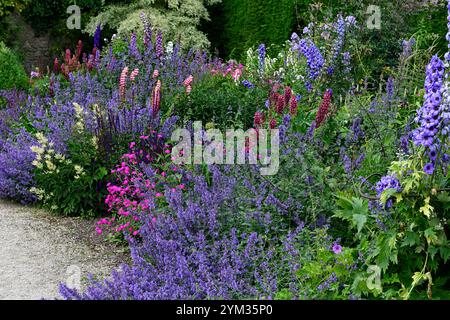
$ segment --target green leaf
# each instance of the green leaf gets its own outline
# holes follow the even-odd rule
[[[442,246],[439,248],[440,254],[445,263],[449,260],[450,256],[450,247],[448,246]]]
[[[419,235],[415,232],[411,231],[406,231],[405,233],[405,237],[402,242],[401,244],[401,248],[402,247],[408,246],[411,247],[415,245],[420,243],[420,239]]]
[[[435,244],[438,239],[436,234],[434,230],[434,228],[429,228],[424,231],[424,235],[426,239],[429,244]]]
[[[336,203],[340,209],[336,210],[334,216],[348,221],[352,223],[353,227],[356,227],[359,235],[367,221],[368,213],[368,201],[359,198],[353,197],[351,200],[343,196],[338,196],[338,199]]]
[[[353,220],[354,224],[356,224],[357,228],[359,234],[367,221],[367,215],[361,214],[355,214],[353,216]]]

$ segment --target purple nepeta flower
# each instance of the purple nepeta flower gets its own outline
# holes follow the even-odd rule
[[[342,246],[337,243],[334,243],[333,248],[332,246],[332,251],[336,254],[340,254],[342,251]]]

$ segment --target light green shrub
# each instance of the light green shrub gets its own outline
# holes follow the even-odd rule
[[[0,42],[0,89],[9,89],[14,88],[23,89],[27,88],[28,84],[28,79],[25,70],[16,54],[7,47],[5,46],[3,42]]]

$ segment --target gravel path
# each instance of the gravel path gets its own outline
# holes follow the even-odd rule
[[[4,201],[0,201],[0,300],[7,299],[53,299],[58,296],[58,286],[60,282],[74,284],[81,283],[81,287],[85,286],[87,274],[92,274],[96,276],[107,275],[122,263],[127,261],[127,255],[124,250],[106,243],[95,234],[94,227],[95,221],[89,221],[78,218],[57,217],[42,210],[22,206]]]

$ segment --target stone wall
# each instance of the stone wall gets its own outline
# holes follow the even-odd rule
[[[26,23],[18,14],[13,14],[11,18],[17,33],[15,36],[15,40],[24,59],[24,65],[28,73],[29,72],[37,67],[41,70],[46,70],[47,66],[51,64],[50,50],[51,48],[51,38],[49,34],[47,34],[36,36],[34,31],[31,26]]]

